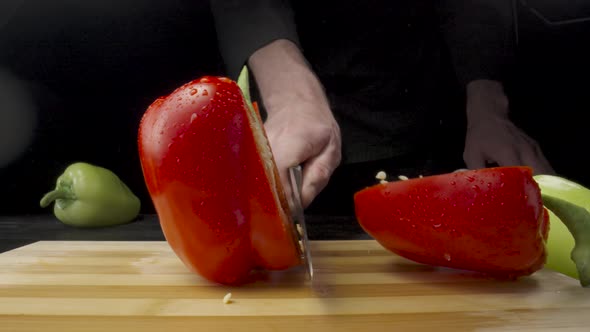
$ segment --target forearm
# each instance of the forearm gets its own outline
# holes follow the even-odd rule
[[[255,79],[266,113],[265,128],[277,167],[285,188],[289,191],[287,168],[296,165],[303,165],[303,181],[301,189],[302,204],[305,208],[327,184],[332,173],[341,161],[341,142],[339,128],[332,114],[321,84],[297,46],[291,41],[279,39],[256,51],[249,59],[248,64]]]
[[[470,1],[454,0],[442,0],[440,10],[442,17],[442,26],[445,37],[459,81],[465,87],[473,80],[491,80],[503,82],[506,78],[514,61],[514,37],[513,14],[510,0],[474,0]]]
[[[313,72],[297,45],[288,40],[277,40],[258,50],[249,58],[248,64],[256,80],[257,85],[266,108],[268,112],[281,108],[280,105],[284,105],[288,103],[297,103],[304,100],[316,102],[327,103],[323,87],[321,83]]]
[[[236,79],[242,67],[250,56],[257,50],[276,40],[285,39],[297,44],[299,43],[292,10],[288,0],[209,0],[215,24],[221,55],[225,63],[228,74],[231,78]]]
[[[470,117],[477,116],[477,113],[484,112],[492,112],[496,115],[507,116],[509,108],[508,106],[509,102],[504,90],[503,84],[499,81],[483,79],[477,79],[469,82],[466,87],[467,104],[477,102],[479,103],[484,102],[493,107],[467,107],[467,116]]]

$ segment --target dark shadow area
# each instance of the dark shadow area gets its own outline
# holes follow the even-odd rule
[[[590,160],[585,151],[584,145],[587,140],[586,134],[588,130],[587,115],[590,106],[588,78],[590,74],[590,49],[587,44],[590,34],[590,3],[586,1],[559,1],[537,0],[535,1],[520,1],[518,8],[518,61],[514,79],[510,87],[512,108],[515,121],[539,142],[546,156],[558,173],[588,186],[590,185],[590,175],[587,171]]]
[[[0,253],[9,250],[28,244],[43,240],[70,241],[164,241],[165,238],[156,215],[141,215],[133,221],[125,224],[107,227],[95,228],[79,228],[65,225],[49,213],[26,216],[0,216]],[[325,240],[371,239],[368,235],[362,232],[352,217],[330,217],[308,216],[307,220],[309,224],[308,233],[309,239],[313,241]]]
[[[224,67],[218,49],[213,21],[206,1],[159,0],[133,1],[128,0],[81,3],[70,1],[37,1],[4,1],[5,10],[0,17],[0,67],[18,80],[30,95],[36,117],[33,136],[24,153],[0,170],[0,181],[4,184],[0,196],[0,215],[49,213],[39,207],[40,197],[55,186],[55,180],[69,164],[75,161],[86,161],[111,169],[139,196],[143,204],[142,213],[153,213],[153,208],[143,181],[137,150],[137,130],[142,113],[156,98],[199,76],[224,74]],[[585,45],[590,35],[590,22],[583,20],[590,13],[584,1],[519,1],[515,7],[518,14],[518,56],[517,71],[509,85],[514,120],[539,142],[558,173],[590,186],[590,175],[586,170],[589,158],[585,155],[586,114],[590,109],[590,100],[587,95],[590,72],[590,52]],[[449,160],[448,169],[454,167],[462,151],[463,125],[460,118],[443,122],[436,144],[448,147],[453,155]],[[327,196],[321,200],[341,205],[346,198]],[[407,176],[418,176],[422,171],[400,168],[394,171],[406,172]],[[559,24],[560,20],[572,20],[567,24]],[[445,157],[442,149],[433,149]]]
[[[13,1],[16,5],[12,16],[0,29],[0,68],[5,68],[24,84],[32,97],[37,119],[33,140],[24,153],[15,161],[0,170],[0,179],[5,184],[0,199],[3,203],[0,208],[0,214],[24,214],[40,212],[39,201],[43,193],[54,187],[56,179],[71,162],[86,161],[111,169],[141,198],[144,211],[153,211],[143,180],[137,152],[137,130],[142,113],[158,97],[169,93],[179,85],[206,74],[214,75],[222,73],[221,61],[218,55],[213,24],[206,1],[159,0],[135,1],[95,1],[80,3],[69,1],[36,1]]]

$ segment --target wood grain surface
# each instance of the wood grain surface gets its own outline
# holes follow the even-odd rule
[[[0,331],[113,331],[306,331],[491,331],[590,331],[590,289],[582,289],[576,280],[548,270],[539,271],[532,276],[514,281],[492,280],[476,273],[420,265],[401,258],[385,250],[373,240],[352,240],[348,241],[311,241],[315,276],[313,281],[306,279],[303,268],[261,275],[260,280],[245,286],[232,288],[209,283],[187,269],[164,242],[86,241],[41,241],[0,254]],[[231,291],[231,301],[225,305],[222,298]]]

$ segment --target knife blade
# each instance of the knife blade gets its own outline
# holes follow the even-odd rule
[[[292,212],[292,216],[294,223],[296,236],[300,244],[301,256],[303,262],[306,267],[306,271],[309,278],[311,281],[313,278],[313,267],[310,247],[307,230],[301,197],[302,183],[302,170],[300,165],[289,167],[289,179],[291,190]]]

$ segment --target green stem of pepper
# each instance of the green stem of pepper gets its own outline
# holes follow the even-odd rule
[[[590,214],[587,209],[559,198],[546,195],[542,195],[543,199],[543,204],[557,216],[564,224],[568,228],[574,239],[575,245],[571,253],[571,258],[574,262],[578,271],[581,285],[584,287],[590,286]]]
[[[40,206],[44,208],[46,207],[53,202],[59,199],[74,199],[73,195],[71,191],[64,187],[60,187],[56,189],[45,194],[42,198],[40,202]]]
[[[254,112],[254,108],[252,104],[250,93],[249,84],[249,74],[247,66],[243,66],[237,81],[237,84],[240,88],[244,97],[244,99],[248,107],[251,112]]]

